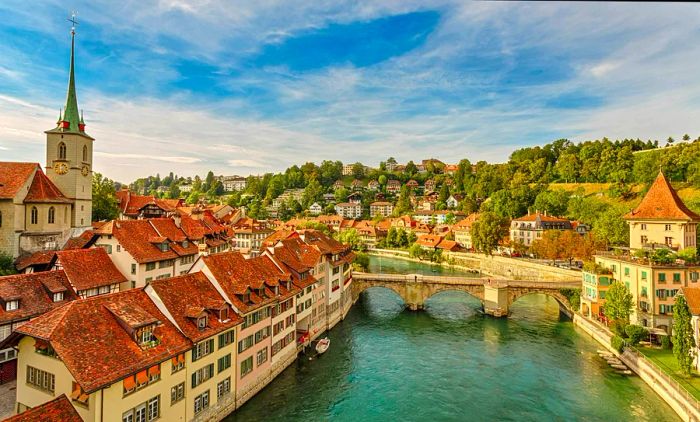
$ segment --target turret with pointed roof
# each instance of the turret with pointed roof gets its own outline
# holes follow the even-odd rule
[[[696,246],[697,240],[697,227],[700,222],[700,216],[685,205],[662,172],[661,171],[639,205],[623,217],[630,223],[630,248],[637,249],[657,245],[663,245],[675,249],[683,249],[689,247]]]

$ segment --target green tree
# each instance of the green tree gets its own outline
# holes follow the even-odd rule
[[[606,300],[603,306],[605,314],[608,318],[616,322],[622,322],[624,326],[629,322],[629,318],[634,304],[634,300],[632,295],[624,284],[620,281],[616,281],[611,284],[606,293]]]
[[[364,166],[360,163],[358,162],[352,165],[352,173],[354,178],[358,179],[362,179],[365,175],[365,171]]]
[[[398,247],[403,248],[408,247],[409,245],[407,233],[403,229],[399,229],[396,243]]]
[[[92,202],[93,206],[92,211],[92,220],[95,221],[109,220],[116,219],[119,215],[119,203],[116,197],[114,183],[111,179],[105,178],[99,173],[95,172],[92,179]]]
[[[668,146],[672,145],[675,141],[673,137],[669,136],[667,140],[667,146]]]
[[[302,196],[302,206],[306,209],[315,202],[320,202],[323,194],[323,188],[319,182],[315,178],[310,180],[306,187]]]
[[[344,186],[343,188],[337,189],[334,193],[335,198],[338,203],[340,203],[347,202],[349,193],[347,189]]]
[[[546,212],[550,215],[559,216],[564,216],[567,212],[570,196],[568,192],[561,190],[550,191],[549,190],[540,192],[536,197],[533,207],[541,212]]]
[[[555,165],[554,169],[559,176],[560,180],[567,182],[575,182],[578,177],[580,169],[580,163],[578,158],[575,153],[565,153],[560,156]]]
[[[215,177],[212,171],[209,171],[206,176],[204,184],[202,186],[202,191],[208,191],[211,187],[215,179]]]
[[[690,376],[695,354],[695,342],[691,320],[692,316],[685,297],[681,294],[676,296],[675,303],[673,310],[673,352],[676,359],[681,370],[686,376]]]
[[[419,244],[415,243],[413,243],[409,249],[409,256],[410,256],[414,258],[421,258],[423,255],[424,250],[422,248]]]
[[[378,177],[378,182],[381,186],[385,186],[387,183],[387,179],[386,175],[383,175],[383,174]]]
[[[0,252],[0,276],[11,275],[17,273],[15,268],[14,263],[12,256],[5,253]]]
[[[411,176],[417,173],[418,172],[418,168],[417,167],[413,161],[409,161],[406,165],[404,170],[407,175]]]
[[[396,228],[392,227],[388,230],[387,234],[385,242],[386,242],[387,247],[391,248],[396,246],[397,238],[397,232]]]
[[[690,140],[690,136],[686,133],[687,134],[684,134],[682,138],[684,140],[682,141],[688,142]]]
[[[360,251],[364,250],[364,245],[356,229],[353,228],[338,234],[338,240],[342,243],[350,246],[354,251]]]
[[[500,242],[507,234],[506,220],[492,212],[482,212],[477,221],[472,224],[471,232],[473,247],[479,252],[489,255],[496,249]]]
[[[412,209],[410,201],[410,195],[409,188],[405,185],[401,187],[399,196],[394,212],[395,215],[401,215],[405,213],[410,212]]]
[[[370,260],[368,255],[362,252],[358,252],[355,254],[355,258],[353,262],[353,266],[355,270],[367,272],[369,269],[369,264]]]

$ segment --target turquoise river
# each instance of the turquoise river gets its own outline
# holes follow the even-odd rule
[[[273,421],[648,421],[675,421],[680,419],[640,378],[617,375],[596,354],[598,344],[567,320],[560,318],[556,302],[544,296],[527,296],[516,302],[508,319],[496,319],[480,315],[478,300],[460,292],[442,292],[430,299],[424,312],[415,313],[405,310],[399,297],[387,289],[375,288],[364,292],[345,320],[330,331],[331,349],[319,358],[301,357],[262,391],[225,420],[229,422]],[[424,273],[458,272],[390,258],[381,258],[382,272]],[[370,271],[379,271],[380,259],[372,257]]]

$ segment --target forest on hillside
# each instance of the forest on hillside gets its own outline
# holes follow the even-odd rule
[[[467,158],[460,160],[455,172],[447,175],[444,163],[429,159],[422,170],[411,160],[399,171],[387,171],[387,164],[397,164],[393,157],[381,162],[378,168],[370,169],[358,163],[353,166],[352,175],[342,176],[343,163],[339,161],[324,161],[319,165],[310,162],[291,166],[283,172],[248,177],[246,190],[227,194],[211,170],[205,177],[183,178],[172,173],[162,178],[158,175],[136,180],[129,187],[135,191],[172,198],[182,196],[192,203],[204,198],[215,201],[226,201],[233,206],[245,206],[252,217],[267,218],[267,205],[288,189],[304,189],[300,200],[290,198],[283,206],[281,218],[286,219],[301,214],[314,202],[324,205],[326,212],[332,213],[332,205],[322,199],[324,194],[333,192],[335,201],[345,201],[350,192],[349,183],[355,178],[366,183],[371,180],[377,180],[383,193],[388,180],[396,179],[404,183],[412,178],[421,184],[430,179],[435,180],[439,196],[438,209],[445,208],[445,199],[456,193],[461,199],[458,209],[467,212],[490,211],[504,218],[514,218],[535,209],[580,220],[591,225],[615,243],[625,242],[626,230],[620,216],[627,212],[661,170],[675,183],[700,189],[700,137],[693,140],[687,134],[678,143],[670,137],[662,147],[657,141],[635,139],[611,140],[605,139],[575,143],[563,138],[542,146],[522,148],[514,151],[505,163],[472,162]],[[567,191],[550,188],[556,183],[608,183],[602,195],[585,195],[582,190]],[[388,199],[396,202],[397,213],[411,212],[407,196],[411,194],[404,189],[398,196],[387,194]],[[374,199],[374,193],[365,191],[361,202],[366,206]],[[177,188],[183,184],[192,184],[193,190],[185,196]],[[340,179],[346,187],[333,190],[333,184]],[[690,199],[691,208],[700,208],[700,200]],[[641,184],[643,189],[633,189]]]

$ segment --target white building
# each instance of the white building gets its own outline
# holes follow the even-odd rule
[[[317,203],[313,203],[309,208],[309,212],[313,215],[317,215],[321,214],[322,210],[322,207]]]
[[[338,215],[347,218],[360,218],[362,214],[362,208],[361,204],[353,203],[340,203],[335,205],[335,210]]]

